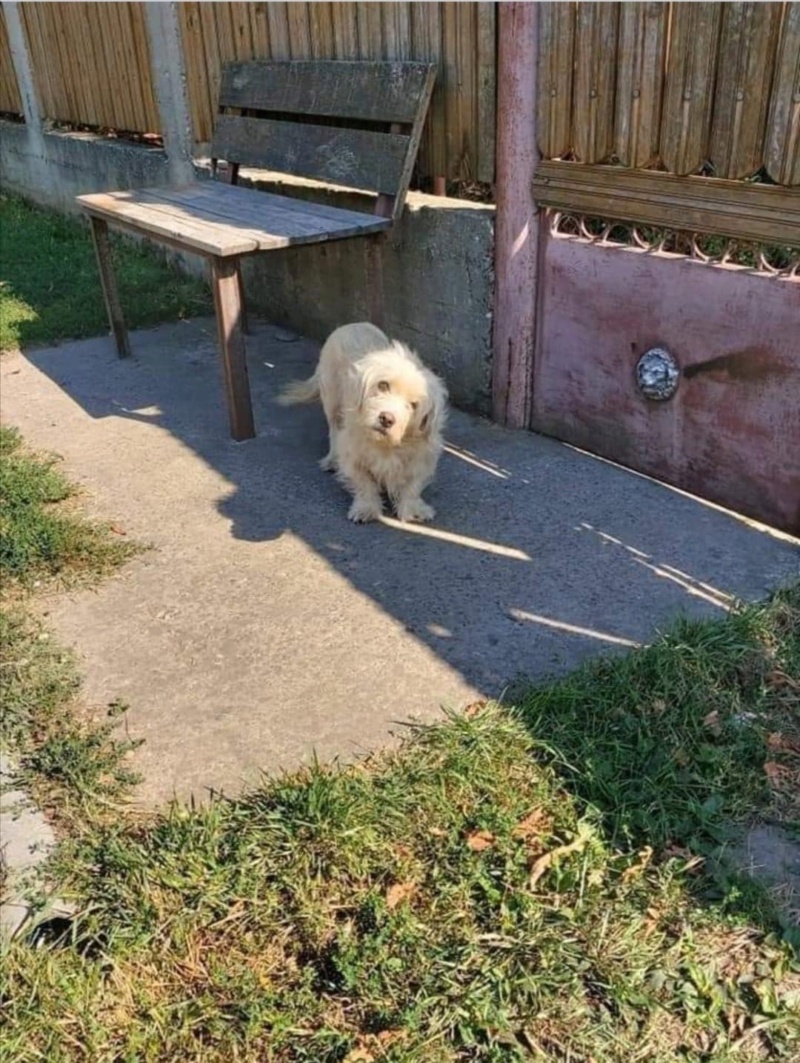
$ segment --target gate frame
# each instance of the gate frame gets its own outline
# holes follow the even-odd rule
[[[498,36],[495,255],[495,294],[493,328],[492,407],[494,421],[512,428],[531,427],[537,318],[540,235],[540,211],[533,197],[533,182],[539,158],[536,127],[539,3],[509,2],[497,4]]]

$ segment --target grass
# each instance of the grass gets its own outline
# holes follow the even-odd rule
[[[800,1036],[800,937],[763,890],[736,875],[723,856],[734,827],[762,816],[798,826],[800,747],[800,585],[716,621],[680,622],[653,645],[628,656],[598,661],[558,681],[519,691],[512,706],[477,705],[437,726],[413,728],[402,749],[344,769],[317,766],[203,808],[171,807],[146,815],[129,807],[131,744],[118,729],[124,706],[113,704],[99,717],[82,709],[76,665],[55,645],[30,608],[33,590],[101,576],[130,554],[113,533],[83,521],[53,460],[29,453],[12,430],[2,431],[4,613],[0,630],[1,740],[17,757],[21,777],[60,828],[61,843],[36,891],[43,906],[49,890],[77,903],[73,921],[47,922],[8,945],[0,972],[0,1060],[111,1063],[172,1060],[211,1063],[511,1063],[534,1060],[579,1063],[742,1063],[795,1058]]]
[[[58,467],[57,459],[38,456],[25,449],[17,431],[7,426],[0,426],[0,570],[5,578],[30,588],[38,579],[73,578],[81,575],[100,576],[116,567],[134,550],[126,540],[105,526],[86,521],[70,504],[77,492]]]
[[[540,1060],[671,1061],[789,1059],[800,1035],[800,968],[786,945],[721,904],[700,903],[691,881],[700,870],[691,858],[612,846],[600,816],[574,799],[553,767],[545,765],[523,717],[491,706],[417,732],[399,753],[341,771],[316,766],[305,773],[270,782],[246,797],[198,810],[175,807],[146,824],[109,823],[84,834],[62,851],[58,873],[63,888],[81,900],[82,914],[57,947],[35,951],[17,942],[5,957],[6,1058],[17,1060],[177,1060],[335,1063]]]
[[[726,839],[726,823],[743,821],[766,808],[775,818],[800,822],[800,585],[776,594],[768,602],[736,611],[723,621],[681,620],[649,648],[622,658],[594,661],[561,681],[524,693],[518,705],[535,736],[553,748],[553,759],[575,795],[599,811],[614,843],[627,845],[650,844],[660,848],[675,842],[702,852]]]
[[[19,762],[20,778],[63,820],[107,807],[110,798],[121,793],[132,780],[124,762],[130,744],[114,739],[114,722],[99,723],[78,712],[76,698],[80,684],[72,657],[55,646],[31,608],[31,592],[95,581],[112,572],[140,549],[108,526],[88,521],[77,506],[77,491],[58,467],[57,459],[29,452],[14,428],[0,425],[0,646],[0,745],[13,753]]]
[[[103,334],[109,329],[88,225],[82,220],[35,208],[17,197],[0,194],[0,259],[3,267],[0,282],[0,352],[34,344],[54,344],[64,340]],[[134,328],[211,311],[211,297],[205,285],[176,271],[154,247],[117,236],[112,238],[120,296],[129,327]]]

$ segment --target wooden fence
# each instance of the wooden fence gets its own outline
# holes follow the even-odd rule
[[[418,163],[421,173],[465,180],[493,181],[494,173],[495,86],[495,5],[491,3],[184,3],[180,4],[190,99],[197,142],[210,141],[221,64],[227,60],[252,58],[413,59],[438,61],[439,68],[435,90]]]
[[[715,176],[741,180],[763,169],[775,183],[800,185],[800,3],[546,3],[540,9],[538,143],[544,159],[568,157],[588,164],[616,161],[634,169],[661,166],[672,174],[687,175],[707,166]]]
[[[153,87],[143,5],[138,3],[26,3],[21,6],[39,98],[45,117],[56,121],[136,133],[159,133],[160,122]]]
[[[9,45],[4,13],[0,7],[0,113],[17,115],[22,113],[22,105],[19,91],[14,73]]]
[[[561,3],[540,4],[537,140],[545,163],[536,191],[543,204],[619,216],[640,220],[630,197],[662,195],[657,170],[680,176],[701,172],[736,183],[757,174],[785,187],[800,185],[800,3]],[[198,145],[210,140],[221,66],[226,60],[253,58],[412,58],[437,60],[440,71],[420,154],[420,175],[492,182],[495,168],[496,3],[201,3],[179,4],[192,120]],[[21,6],[44,116],[54,120],[130,132],[160,133],[160,122],[154,94],[143,5],[136,3],[27,3]],[[11,70],[4,24],[0,21],[0,111],[19,111],[19,95]],[[594,176],[591,167],[611,163],[629,169],[628,192],[609,190],[608,170]],[[679,221],[680,203],[660,219]]]
[[[281,3],[224,3],[179,3],[191,110],[196,142],[203,145],[210,140],[222,62],[235,58],[406,58],[438,61],[439,67],[436,88],[420,154],[420,173],[462,180],[493,181],[494,173],[496,5],[492,3]],[[36,82],[45,116],[56,121],[138,133],[161,133],[153,87],[143,5],[139,3],[25,3],[22,8]],[[3,62],[0,110],[19,111],[20,105],[10,63]]]
[[[534,193],[539,203],[557,210],[781,245],[800,246],[800,56],[800,3],[579,3],[542,4],[539,45],[538,138],[542,158],[534,180]]]

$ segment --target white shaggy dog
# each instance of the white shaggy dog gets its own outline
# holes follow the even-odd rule
[[[322,469],[336,471],[341,482],[354,496],[348,515],[355,523],[376,520],[383,514],[382,494],[386,493],[400,521],[426,521],[433,518],[435,510],[420,497],[424,488],[432,480],[442,448],[442,432],[446,415],[447,393],[443,382],[424,366],[416,354],[400,342],[392,341],[378,328],[368,323],[356,323],[337,328],[324,343],[315,373],[310,379],[289,384],[278,399],[284,406],[321,400],[329,428],[329,454],[319,463]]]

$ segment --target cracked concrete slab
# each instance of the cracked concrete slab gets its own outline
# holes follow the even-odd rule
[[[108,337],[12,356],[2,363],[2,410],[32,445],[63,454],[68,473],[86,488],[89,510],[155,547],[98,589],[50,599],[46,606],[58,637],[79,652],[88,701],[100,706],[119,698],[129,703],[128,731],[146,742],[137,754],[143,802],[204,796],[210,788],[232,792],[266,772],[292,768],[314,756],[351,758],[385,743],[399,720],[437,718],[442,706],[458,707],[478,695],[499,696],[510,680],[562,672],[597,652],[618,652],[649,639],[678,613],[716,614],[734,598],[755,599],[800,571],[798,542],[557,442],[454,413],[438,478],[428,495],[439,512],[433,527],[353,526],[346,519],[347,500],[333,479],[316,469],[326,441],[320,409],[281,409],[273,400],[280,383],[311,371],[318,347],[265,324],[249,340],[249,364],[259,438],[240,445],[229,441],[212,320],[195,320],[132,334],[133,360],[119,362]]]

